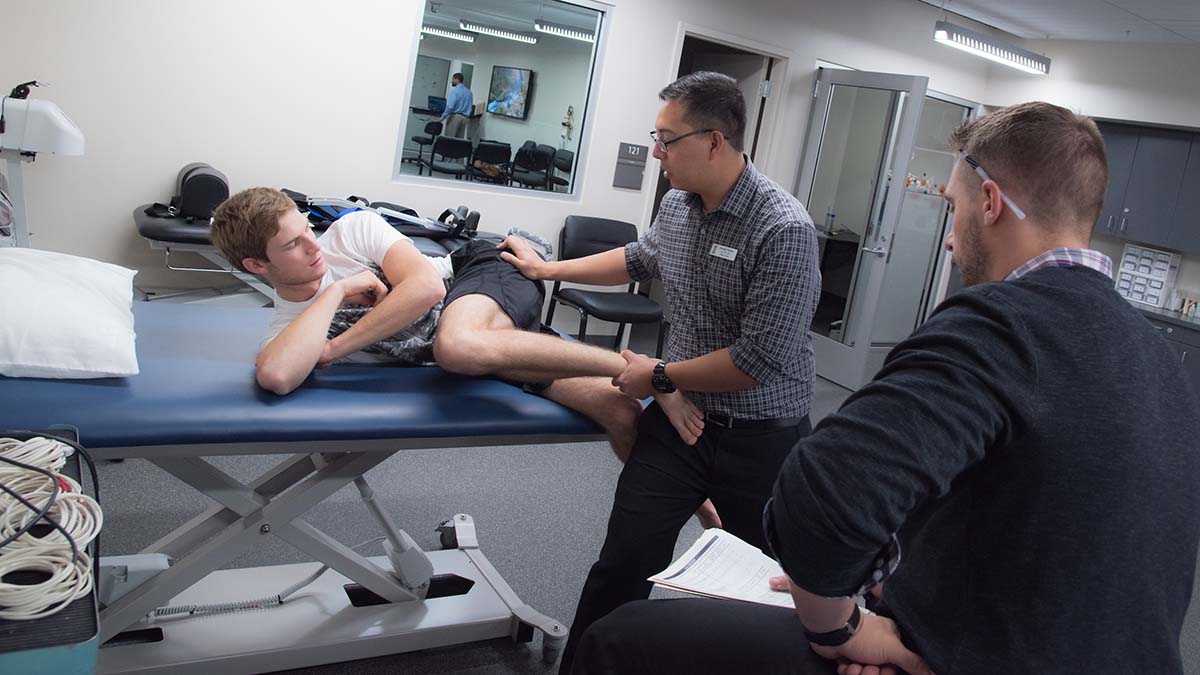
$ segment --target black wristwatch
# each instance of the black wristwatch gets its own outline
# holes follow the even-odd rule
[[[660,362],[654,367],[651,379],[652,388],[659,393],[672,393],[676,391],[676,388],[665,372],[666,362]]]
[[[820,633],[813,633],[804,628],[804,635],[811,644],[833,647],[839,646],[850,640],[860,627],[862,615],[856,602],[852,612],[845,625],[840,628],[831,631]]]

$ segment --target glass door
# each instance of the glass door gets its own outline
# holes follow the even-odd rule
[[[817,374],[855,390],[875,373],[868,367],[874,322],[884,284],[884,277],[905,194],[905,186],[926,95],[927,78],[867,72],[820,69],[797,193],[815,220],[819,243],[822,290],[812,325]]]

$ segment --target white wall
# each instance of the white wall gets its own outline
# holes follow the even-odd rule
[[[1067,107],[1090,116],[1200,127],[1200,46],[1109,43],[1074,41],[1027,41],[1022,44],[1025,48],[1048,56],[1052,62],[1049,76],[1032,76],[998,65],[991,67],[984,103],[1003,106],[1030,100],[1043,100]]]
[[[0,47],[0,84],[38,78],[54,84],[36,94],[56,101],[87,134],[87,154],[82,157],[43,157],[26,170],[29,203],[39,247],[86,255],[140,269],[139,284],[155,286],[209,285],[210,277],[169,272],[135,232],[130,215],[136,205],[169,197],[177,169],[190,161],[209,161],[229,176],[233,190],[264,184],[326,194],[355,194],[412,205],[423,213],[438,213],[449,204],[467,203],[484,214],[483,228],[495,231],[517,224],[554,239],[565,215],[581,213],[640,222],[649,211],[655,166],[652,162],[643,192],[612,188],[611,179],[619,140],[645,144],[659,104],[655,94],[671,77],[679,49],[675,37],[681,20],[771,46],[792,56],[787,81],[775,90],[785,97],[774,123],[769,156],[759,166],[786,186],[793,187],[801,151],[815,61],[820,57],[864,69],[929,74],[933,88],[978,100],[986,90],[986,64],[934,44],[929,38],[938,11],[914,0],[847,0],[843,2],[762,0],[733,4],[720,0],[620,0],[606,22],[608,49],[595,87],[596,111],[585,133],[591,139],[575,199],[531,195],[528,191],[479,191],[442,181],[391,181],[397,136],[408,109],[404,83],[410,77],[422,12],[420,1],[360,0],[335,4],[311,0],[244,3],[225,0],[175,2],[56,0],[38,3],[0,0],[0,16],[25,29],[7,31]],[[478,63],[480,81],[491,71]]]

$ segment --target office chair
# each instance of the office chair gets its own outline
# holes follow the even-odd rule
[[[424,164],[423,159],[423,151],[425,146],[433,144],[435,139],[443,131],[443,124],[439,121],[435,121],[426,123],[424,130],[424,135],[415,135],[411,137],[412,141],[418,144],[418,154],[416,159],[410,158],[403,160],[415,162],[418,166],[418,174],[420,174],[421,168]]]
[[[476,145],[472,159],[470,163],[469,174],[472,180],[502,184],[506,184],[509,180],[511,171],[512,157],[511,146],[507,143],[483,140]],[[499,175],[492,175],[474,165],[477,160],[496,167],[500,170]]]
[[[431,150],[430,160],[426,166],[430,169],[430,177],[434,171],[441,173],[454,175],[457,180],[468,174],[468,165],[455,160],[469,159],[473,151],[471,143],[468,139],[446,136],[438,136],[435,141]],[[435,158],[439,156],[443,157],[440,161]]]
[[[550,190],[550,173],[555,151],[552,146],[536,144],[532,141],[526,141],[517,152],[514,162],[510,184],[516,182],[526,187]]]
[[[561,281],[555,281],[545,323],[549,325],[552,321],[557,302],[578,310],[580,314],[579,340],[585,342],[588,316],[618,323],[618,329],[614,343],[614,350],[619,348],[623,338],[626,324],[647,323],[658,323],[658,332],[656,356],[661,358],[664,334],[662,308],[646,295],[634,291],[637,283],[630,283],[627,292],[607,292],[583,290],[575,288],[561,289]],[[608,219],[574,215],[567,217],[559,238],[559,256],[564,260],[583,257],[621,246],[637,239],[637,229],[632,223]],[[648,285],[642,289],[648,293]]]
[[[551,175],[552,184],[555,188],[560,186],[565,187],[569,185],[569,175],[573,169],[574,157],[574,152],[564,149],[560,149],[555,152],[553,160],[553,169]],[[566,176],[559,176],[558,171],[568,175]]]

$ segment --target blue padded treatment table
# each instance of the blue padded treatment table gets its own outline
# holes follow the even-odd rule
[[[315,371],[295,392],[281,398],[257,387],[253,361],[272,310],[136,301],[134,311],[140,374],[126,378],[63,380],[0,377],[0,429],[36,429],[69,424],[96,458],[144,458],[216,503],[140,553],[170,559],[173,564],[109,604],[100,614],[100,642],[161,631],[160,640],[102,647],[96,673],[251,673],[303,667],[502,637],[528,642],[540,631],[544,659],[555,659],[566,639],[567,626],[526,606],[481,552],[471,515],[451,513],[439,528],[443,551],[416,551],[429,562],[433,572],[407,578],[387,555],[368,558],[307,523],[302,515],[313,506],[353,482],[367,498],[365,473],[401,450],[602,439],[600,427],[579,414],[500,380],[455,376],[435,367],[336,365]],[[241,602],[275,592],[317,571],[319,562],[224,570],[244,550],[263,545],[265,536],[276,537],[331,568],[290,602],[266,610],[220,615],[171,618],[158,626],[147,614],[165,605]],[[281,453],[284,460],[252,481],[233,477],[206,456]],[[363,593],[377,601],[362,605]],[[370,514],[381,522],[391,516]]]
[[[281,398],[256,386],[253,360],[273,310],[138,301],[134,306],[139,376],[88,380],[15,379],[0,377],[0,429],[37,429],[60,423],[77,427],[84,447],[98,449],[97,457],[145,456],[145,452],[115,450],[143,446],[320,441],[398,440],[387,447],[433,447],[574,440],[603,432],[588,418],[499,380],[456,376],[437,368],[373,365],[337,365],[317,370],[293,393]],[[215,447],[209,454],[225,454]]]

